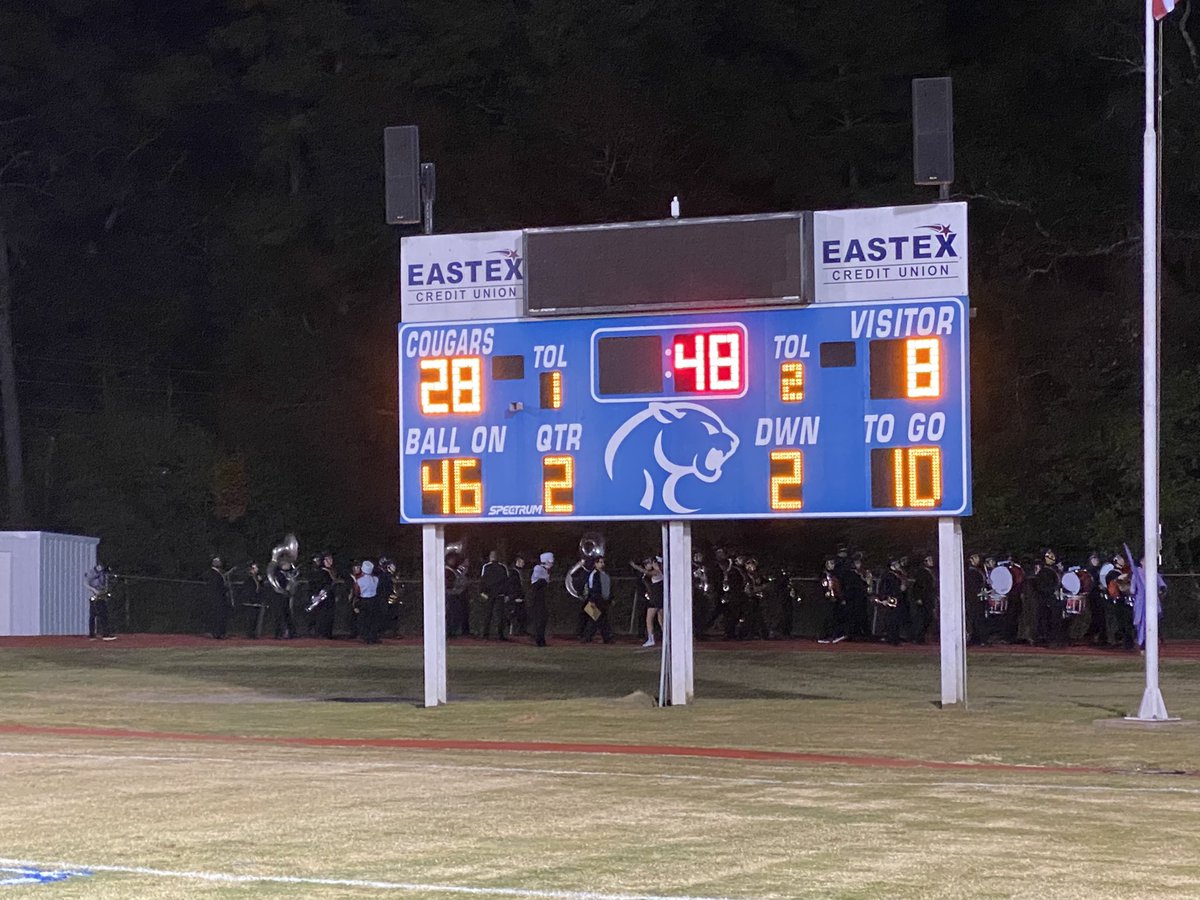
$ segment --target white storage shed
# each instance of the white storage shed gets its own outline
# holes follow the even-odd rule
[[[86,635],[88,628],[88,594],[84,581],[85,573],[95,565],[99,538],[46,532],[0,532],[0,636],[21,635]]]

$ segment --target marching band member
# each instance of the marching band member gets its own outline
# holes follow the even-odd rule
[[[337,580],[332,553],[324,553],[319,558],[320,567],[311,576],[308,584],[310,596],[308,611],[310,615],[310,631],[314,631],[315,635],[332,641],[336,611],[335,584]]]
[[[233,602],[227,573],[222,570],[222,561],[220,557],[212,557],[210,564],[210,569],[206,576],[206,584],[209,597],[210,633],[214,639],[222,640],[226,638],[229,618]]]
[[[712,615],[712,621],[719,617],[723,618],[725,640],[734,640],[737,635],[737,627],[742,615],[745,603],[745,578],[742,571],[727,554],[724,549],[719,548],[716,553],[719,600],[717,608]]]
[[[1024,568],[1018,563],[1015,554],[1008,553],[1001,562],[1007,567],[1012,577],[1012,586],[1007,595],[1007,611],[1001,618],[1001,643],[1016,644],[1020,636],[1024,609]]]
[[[1104,585],[1100,573],[1101,562],[1102,558],[1099,551],[1091,551],[1085,568],[1091,577],[1091,588],[1087,595],[1089,614],[1089,624],[1084,636],[1085,640],[1097,647],[1104,647],[1108,646],[1107,605],[1104,595]]]
[[[510,619],[512,632],[516,634],[526,634],[528,622],[527,615],[525,569],[527,564],[524,553],[517,553],[509,570],[508,594],[511,606]]]
[[[594,558],[591,570],[587,578],[586,589],[588,621],[579,640],[584,643],[590,643],[598,629],[604,644],[611,644],[615,641],[609,620],[608,614],[611,603],[611,579],[605,571],[605,559],[601,556]],[[651,631],[651,641],[649,645],[653,646],[653,631]]]
[[[847,613],[845,596],[843,592],[841,580],[836,573],[838,562],[836,558],[830,558],[825,561],[820,581],[825,608],[825,613],[822,634],[817,643],[825,644],[838,643],[845,639]]]
[[[665,584],[661,562],[656,556],[646,557],[643,566],[632,565],[641,574],[646,600],[646,611],[645,615],[647,638],[642,646],[646,648],[655,647],[655,621],[661,633],[664,621],[663,610],[665,601],[664,592]]]
[[[852,640],[866,640],[870,638],[870,627],[871,605],[870,600],[871,574],[866,568],[863,553],[855,553],[850,566],[841,578],[841,585],[846,604],[848,637]]]
[[[699,639],[703,639],[709,608],[710,580],[708,569],[705,564],[703,552],[695,550],[692,556],[692,582],[693,624],[694,636]]]
[[[550,552],[543,552],[539,558],[539,562],[534,568],[531,578],[528,614],[536,646],[542,647],[546,646],[547,607],[547,594],[551,570],[554,563],[554,555]]]
[[[900,643],[899,633],[900,617],[898,612],[903,591],[903,571],[899,557],[889,560],[889,566],[881,580],[877,599],[884,617],[885,640],[893,646]]]
[[[101,564],[97,564],[85,574],[85,583],[89,591],[89,638],[93,640],[101,638],[107,642],[117,639],[110,629],[108,603],[113,577],[109,569]]]
[[[466,577],[465,562],[455,550],[445,553],[445,597],[447,632],[448,637],[471,636],[469,602],[467,596],[468,585]]]
[[[763,603],[770,584],[759,568],[757,558],[747,556],[744,561],[744,574],[746,585],[745,591],[746,595],[744,619],[745,627],[746,638],[763,640],[768,638],[763,609]]]
[[[241,607],[250,610],[251,615],[247,623],[247,638],[254,639],[261,637],[267,606],[267,600],[263,586],[263,579],[260,574],[258,565],[253,561],[246,563],[246,578],[240,585]]]
[[[1042,646],[1048,645],[1061,647],[1066,646],[1066,635],[1068,624],[1065,620],[1063,602],[1061,592],[1061,577],[1055,552],[1051,549],[1046,549],[1033,580],[1033,589],[1037,604],[1039,617],[1038,642]]]
[[[497,631],[499,640],[507,640],[508,619],[509,615],[508,611],[510,574],[508,568],[499,561],[499,551],[492,550],[481,570],[481,579],[480,596],[484,602],[485,616],[481,637],[486,640],[489,636],[493,619],[497,621]]]
[[[915,644],[924,644],[931,621],[937,596],[937,580],[935,572],[935,561],[932,554],[926,554],[921,564],[915,571],[910,596],[910,618],[911,638]]]
[[[967,643],[968,646],[979,646],[985,644],[986,634],[986,610],[987,576],[980,552],[971,552],[968,561],[968,566],[964,574],[964,595],[970,638]]]
[[[1133,611],[1132,578],[1128,562],[1122,553],[1113,558],[1113,569],[1107,573],[1105,587],[1107,596],[1113,608],[1114,616],[1113,646],[1119,642],[1125,651],[1133,651],[1135,637]]]
[[[361,634],[361,594],[359,580],[363,573],[362,564],[356,563],[351,566],[349,578],[344,597],[338,597],[338,601],[343,608],[347,609],[348,631],[352,640],[358,639]],[[335,590],[338,594],[343,586],[341,579],[334,572]],[[335,614],[338,604],[335,604]]]
[[[268,583],[271,587],[270,604],[274,639],[293,639],[298,636],[292,607],[293,595],[297,587],[297,575],[294,564],[288,559],[281,559],[277,564],[273,563],[268,570]]]
[[[398,624],[393,625],[393,618],[397,616],[398,610],[395,575],[395,564],[385,556],[381,556],[375,566],[375,573],[379,580],[377,594],[379,601],[379,623],[378,628],[381,633],[390,629],[394,631]]]
[[[361,565],[361,573],[355,582],[359,599],[359,607],[360,633],[362,641],[368,644],[380,643],[379,633],[379,600],[378,591],[380,580],[374,573],[374,563],[370,560],[364,560]]]

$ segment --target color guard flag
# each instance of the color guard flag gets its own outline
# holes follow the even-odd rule
[[[1175,8],[1176,4],[1176,0],[1151,0],[1152,13],[1155,20],[1161,20],[1171,13]]]

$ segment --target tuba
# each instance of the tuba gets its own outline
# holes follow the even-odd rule
[[[299,546],[295,534],[288,533],[284,538],[282,542],[274,547],[271,552],[271,560],[267,567],[266,580],[275,592],[282,595],[290,595],[293,577],[283,573],[282,564],[286,562],[294,566],[299,556]]]
[[[606,544],[604,536],[600,533],[588,532],[582,536],[579,545],[580,558],[565,575],[564,582],[567,591],[574,599],[581,600],[585,598],[579,592],[575,584],[575,577],[578,572],[585,569],[588,560],[594,560],[605,555]]]

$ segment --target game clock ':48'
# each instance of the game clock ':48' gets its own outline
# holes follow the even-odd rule
[[[403,521],[569,518],[668,518],[968,514],[970,505],[964,304],[956,300],[891,305],[893,324],[913,308],[940,327],[892,337],[897,327],[861,306],[723,314],[717,322],[693,316],[556,320],[411,326],[401,328],[402,405],[403,472],[420,473],[404,498],[420,493],[419,513],[405,505]],[[430,354],[406,353],[406,334],[468,333],[486,336],[468,352]],[[647,422],[658,433],[639,447],[636,439]],[[621,479],[630,458],[635,476]]]

